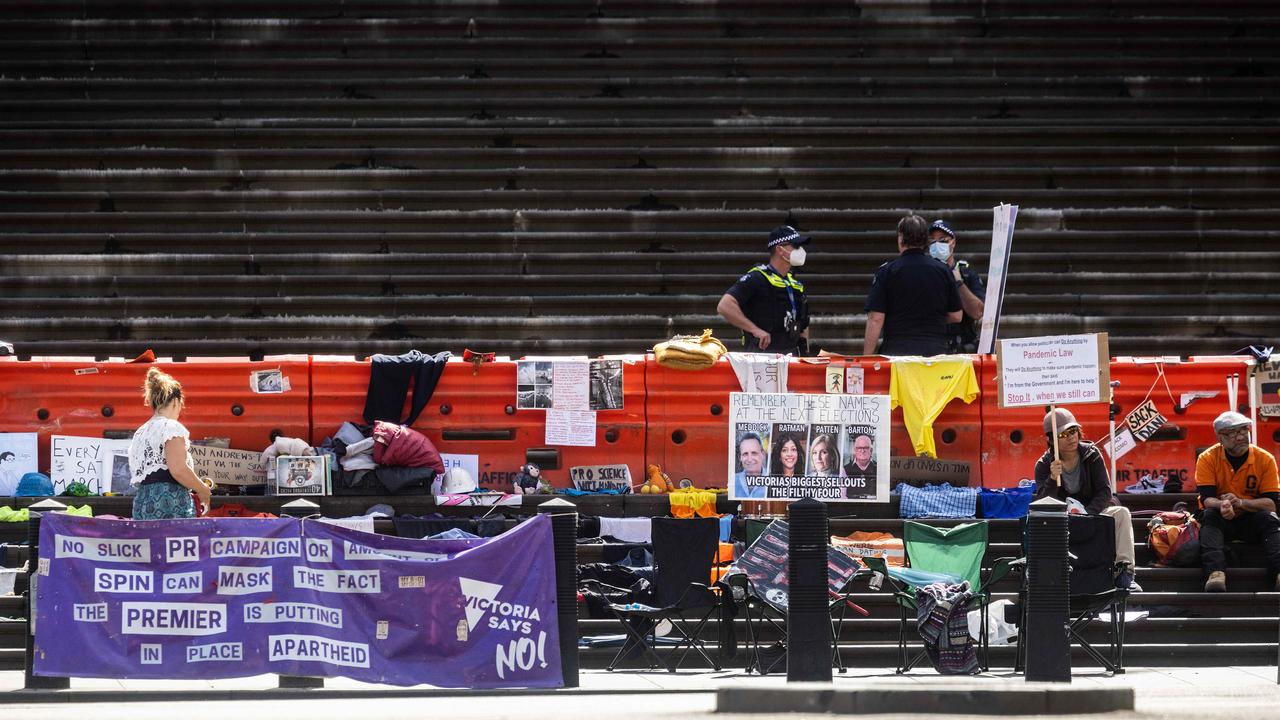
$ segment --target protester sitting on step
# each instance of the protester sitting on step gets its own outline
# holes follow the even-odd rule
[[[1263,545],[1267,556],[1268,569],[1276,588],[1280,591],[1280,578],[1275,577],[1280,568],[1280,521],[1275,513],[1280,500],[1280,481],[1277,476],[1277,462],[1272,454],[1250,442],[1251,420],[1240,413],[1229,411],[1218,416],[1212,425],[1219,441],[1197,457],[1195,477],[1203,511],[1200,534],[1201,563],[1207,576],[1205,592],[1222,592],[1226,590],[1226,563],[1224,548],[1227,540]]]
[[[1116,587],[1138,592],[1141,588],[1134,582],[1135,560],[1133,531],[1130,510],[1119,504],[1113,493],[1107,468],[1100,450],[1092,443],[1082,440],[1082,428],[1070,410],[1056,408],[1045,416],[1042,424],[1049,447],[1036,464],[1034,474],[1036,485],[1034,499],[1053,497],[1064,502],[1078,501],[1086,514],[1111,516],[1115,527],[1115,561],[1117,568]],[[1056,420],[1058,458],[1054,457],[1053,431]]]
[[[144,398],[155,414],[134,433],[128,452],[132,484],[138,488],[133,504],[132,517],[136,520],[194,518],[197,512],[192,497],[193,491],[203,507],[209,508],[211,491],[195,473],[188,446],[189,432],[178,420],[184,406],[183,388],[177,380],[153,366],[148,371],[144,385]]]

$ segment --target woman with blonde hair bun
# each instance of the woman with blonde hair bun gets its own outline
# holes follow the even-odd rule
[[[184,406],[182,386],[178,381],[158,368],[152,367],[148,371],[144,385],[144,398],[155,414],[134,433],[128,452],[132,483],[137,489],[133,504],[133,519],[139,520],[191,518],[197,516],[191,493],[195,493],[203,507],[209,507],[210,490],[195,473],[188,447],[189,431],[177,420]]]

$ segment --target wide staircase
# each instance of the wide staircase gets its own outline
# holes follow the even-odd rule
[[[1131,596],[1129,609],[1150,611],[1150,616],[1127,624],[1125,664],[1133,667],[1262,665],[1276,663],[1279,596],[1260,567],[1232,567],[1228,572],[1228,593],[1204,593],[1200,568],[1151,568],[1145,519],[1134,519],[1141,591]],[[856,580],[851,599],[872,613],[866,619],[850,613],[840,628],[841,657],[848,667],[892,670],[897,661],[898,612],[888,591],[871,591],[864,582]],[[16,596],[0,597],[0,669],[22,668],[26,575],[17,580]],[[844,536],[855,530],[892,532],[901,538],[902,528],[895,502],[888,506],[832,506],[831,532]],[[666,512],[667,499],[628,495],[620,504],[619,499],[585,498],[577,499],[582,514],[662,515]],[[1020,534],[1018,520],[991,520],[986,568],[995,558],[1020,556]],[[7,543],[2,560],[6,567],[25,565],[27,523],[0,523],[0,543]],[[1193,501],[1192,495],[1121,495],[1130,510],[1170,509],[1176,501]],[[326,516],[343,517],[362,512],[374,498],[322,498],[322,510]],[[431,507],[427,498],[392,497],[399,513],[443,512],[450,515],[482,512],[473,509]],[[623,631],[615,620],[584,619],[580,623],[581,636],[616,635]],[[747,628],[741,615],[733,628],[739,644],[739,656],[723,660],[725,669],[741,669],[746,665]],[[99,514],[129,515],[129,498],[86,498]],[[610,661],[617,648],[581,649],[583,667],[602,668]],[[1012,646],[992,647],[992,672],[1010,673],[1014,659]],[[255,510],[279,513],[281,499],[244,497],[234,499]],[[994,599],[1016,600],[1020,579],[1013,576],[996,585]],[[600,562],[602,545],[579,545],[579,562]],[[1073,660],[1077,673],[1102,672],[1077,648]],[[1106,624],[1096,621],[1085,631],[1090,640],[1106,643]],[[504,508],[504,512],[532,514],[538,503],[550,499],[530,497],[522,508]],[[714,650],[718,629],[712,622],[703,636]],[[376,522],[378,532],[395,534],[390,520]],[[778,638],[766,625],[761,640],[767,643]],[[736,510],[722,499],[720,511]],[[961,521],[928,521],[948,526]],[[927,665],[916,673],[933,674]],[[698,667],[690,655],[688,668]]]
[[[173,356],[479,349],[515,354],[637,352],[672,334],[710,327],[735,335],[713,312],[720,293],[761,258],[767,231],[785,220],[816,236],[803,276],[813,296],[815,345],[846,353],[860,350],[865,292],[874,269],[895,253],[893,225],[907,211],[948,219],[960,230],[959,253],[986,274],[993,204],[1020,205],[1001,329],[1002,336],[1107,331],[1115,354],[1206,355],[1273,338],[1280,321],[1277,298],[1280,188],[1280,8],[1266,0],[1200,1],[802,0],[518,0],[436,3],[407,0],[188,0],[13,0],[0,5],[0,290],[6,305],[0,333],[20,354],[133,355],[145,347]]]

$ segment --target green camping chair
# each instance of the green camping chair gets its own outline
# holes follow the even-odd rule
[[[917,611],[915,592],[918,587],[934,582],[957,583],[962,580],[968,581],[974,593],[967,610],[982,609],[980,652],[982,671],[989,670],[986,608],[991,596],[989,588],[1005,576],[1014,562],[1012,558],[997,559],[985,581],[981,578],[982,561],[988,546],[988,526],[985,521],[963,524],[949,528],[939,527],[909,521],[904,523],[904,547],[909,568],[888,567],[883,558],[867,557],[862,560],[874,577],[887,578],[899,610],[899,657],[898,674],[904,674],[927,656],[923,648],[913,657],[907,658],[908,620],[915,620]]]

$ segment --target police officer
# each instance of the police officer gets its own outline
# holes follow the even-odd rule
[[[927,221],[917,215],[909,215],[900,220],[897,227],[897,240],[900,256],[883,264],[876,272],[864,306],[867,314],[863,355],[877,354],[877,344],[883,334],[884,342],[878,353],[886,355],[916,355],[929,356],[946,353],[948,346],[947,323],[958,323],[964,315],[951,270],[945,264],[930,257],[926,248],[929,238]]]
[[[791,274],[791,268],[803,265],[805,260],[805,246],[812,238],[801,235],[793,226],[785,225],[771,231],[767,247],[770,253],[768,262],[754,266],[723,295],[717,306],[717,312],[730,323],[743,331],[744,349],[749,352],[765,351],[787,354],[804,355],[808,353],[809,314],[804,285]]]
[[[978,331],[977,323],[981,321],[984,311],[985,286],[979,274],[970,267],[969,263],[956,257],[956,235],[950,225],[941,218],[930,224],[930,236],[929,253],[932,257],[945,263],[952,272],[963,309],[964,315],[960,322],[948,325],[949,346],[948,353],[977,353]]]

